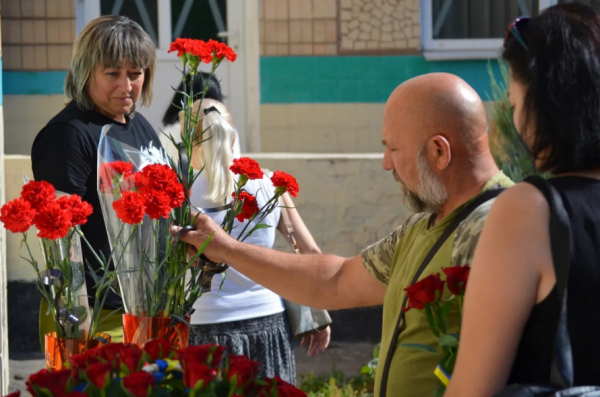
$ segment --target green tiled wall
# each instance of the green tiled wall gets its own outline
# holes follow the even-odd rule
[[[261,87],[261,103],[340,103],[363,102],[385,102],[391,92],[397,85],[410,78],[430,72],[446,72],[455,74],[466,80],[479,94],[485,101],[491,97],[490,80],[487,66],[490,61],[496,74],[499,78],[498,62],[494,60],[435,61],[427,61],[421,56],[332,56],[328,57],[261,57],[260,65]]]

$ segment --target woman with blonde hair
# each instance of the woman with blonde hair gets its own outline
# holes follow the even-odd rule
[[[213,278],[211,291],[202,295],[194,305],[195,311],[191,317],[190,343],[195,345],[211,343],[227,346],[231,354],[247,356],[261,364],[259,376],[279,376],[287,382],[295,383],[296,378],[294,354],[290,342],[290,334],[281,297],[249,279],[230,267],[225,273],[219,274]],[[200,109],[196,136],[201,143],[194,148],[192,163],[195,169],[205,168],[191,187],[191,203],[198,208],[214,208],[228,203],[234,188],[234,175],[229,169],[235,156],[234,149],[238,141],[237,134],[231,123],[231,116],[223,103],[210,99],[203,99]],[[321,253],[319,249],[286,193],[284,200],[295,228],[298,245],[302,253]],[[263,206],[275,192],[269,179],[266,175],[262,180],[249,180],[244,188],[256,197],[259,208]],[[275,240],[275,228],[257,229],[246,241],[251,244],[272,248]],[[318,354],[326,348],[329,342],[330,328],[312,336],[308,355]],[[286,236],[284,225],[280,222],[281,210],[277,208],[262,221],[275,226]],[[222,223],[225,211],[207,213],[218,223]],[[236,220],[232,232],[233,237],[243,229],[243,224]],[[194,115],[200,105],[198,100],[194,105]]]
[[[75,41],[71,66],[65,81],[65,92],[70,101],[38,134],[33,143],[31,156],[34,179],[49,181],[57,190],[71,194],[77,194],[93,206],[93,213],[81,229],[95,252],[100,252],[108,259],[111,251],[97,191],[97,150],[102,127],[108,124],[112,125],[108,135],[134,148],[161,148],[160,140],[152,127],[143,116],[135,112],[136,102],[141,98],[141,104],[148,106],[152,98],[152,87],[156,59],[154,43],[143,29],[135,22],[124,16],[106,15],[93,20],[85,26]],[[113,343],[122,339],[121,317],[117,315],[102,323],[100,330],[111,333]],[[119,295],[110,291],[104,306],[107,314],[123,306]],[[43,309],[40,314],[40,334],[51,331],[52,321]],[[99,267],[92,251],[86,245],[82,245],[83,260],[95,268]],[[95,295],[95,286],[92,276],[86,267],[86,283],[91,306]]]

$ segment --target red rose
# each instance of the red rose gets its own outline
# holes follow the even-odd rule
[[[439,299],[443,291],[444,283],[440,278],[440,274],[436,273],[429,276],[413,284],[405,289],[408,297],[408,306],[402,310],[406,311],[412,308],[419,309],[424,309],[426,303],[431,303]]]
[[[188,362],[196,362],[206,364],[212,367],[217,367],[222,360],[223,354],[226,349],[225,347],[214,344],[203,344],[205,345],[193,346],[189,346],[179,352],[180,360],[184,368]]]
[[[24,185],[21,192],[21,196],[24,200],[29,202],[32,208],[39,211],[41,207],[43,207],[50,203],[54,202],[56,199],[55,188],[49,183],[45,181],[31,181]]]
[[[52,396],[59,397],[66,396],[66,388],[70,375],[70,370],[66,369],[58,371],[50,371],[43,369],[34,374],[31,375],[26,383],[27,390],[32,396],[36,396],[35,390],[34,386],[38,388],[44,388],[49,390]]]
[[[247,179],[259,179],[263,178],[263,173],[258,163],[255,161],[247,157],[243,157],[234,159],[230,169],[233,173],[239,175],[243,175],[247,177]]]
[[[92,206],[88,203],[82,200],[80,196],[76,195],[66,196],[60,197],[57,201],[61,208],[70,212],[72,216],[71,221],[71,226],[79,225],[83,225],[87,222],[88,218],[93,212]]]
[[[151,389],[155,382],[155,377],[151,374],[144,371],[140,371],[131,374],[123,378],[123,387],[128,391],[135,397],[146,397],[151,391]]]
[[[48,204],[40,209],[38,214],[35,218],[34,223],[38,231],[37,237],[54,240],[65,237],[68,233],[71,226],[72,213],[68,210],[62,209],[58,202],[53,202],[55,203]]]
[[[11,393],[4,397],[19,397],[21,396],[21,392],[18,390],[15,392]]]
[[[215,369],[211,368],[204,364],[194,361],[190,361],[184,369],[184,373],[183,378],[185,386],[189,388],[198,390],[203,388],[207,386],[210,382],[216,378],[217,373]]]
[[[68,396],[65,397],[88,397],[88,394],[80,391],[73,391],[66,395]]]
[[[5,204],[0,210],[0,219],[3,223],[5,228],[14,233],[25,233],[33,223],[34,219],[37,214],[37,211],[31,207],[30,203],[21,198],[16,198],[16,199]]]
[[[81,380],[82,373],[88,365],[98,362],[98,358],[88,352],[94,351],[92,349],[81,354],[72,356],[69,359],[72,378],[77,382]]]
[[[442,269],[446,276],[446,280],[448,288],[453,295],[460,295],[464,294],[470,271],[470,267],[467,265],[462,266],[455,266]]]
[[[123,193],[120,199],[113,202],[112,206],[116,213],[118,218],[124,222],[130,224],[137,224],[141,222],[145,214],[145,201],[142,195],[136,192],[127,192],[123,192]]]
[[[169,197],[163,192],[158,191],[153,194],[145,197],[144,205],[146,210],[146,214],[152,219],[167,218],[171,212],[171,208],[169,204]]]
[[[135,346],[130,346],[129,348],[122,350],[120,356],[122,365],[125,365],[130,373],[138,371],[139,369],[143,351]]]
[[[275,395],[281,397],[304,397],[308,395],[305,392],[288,383],[283,380],[278,376],[276,376],[272,379],[266,378],[267,385],[264,386],[259,395],[261,397],[265,397]],[[274,389],[276,392],[274,395],[272,392]]]
[[[109,383],[110,379],[110,374],[112,370],[112,367],[110,363],[96,363],[90,365],[85,369],[85,373],[87,378],[90,383],[100,389],[102,389]]]
[[[244,191],[241,191],[238,197],[238,201],[242,203],[241,208],[241,212],[235,216],[239,222],[243,222],[246,218],[249,220],[253,218],[255,214],[259,211],[258,205],[256,199],[256,197]],[[235,198],[235,192],[231,195]]]
[[[231,382],[235,376],[235,384],[238,386],[242,386],[246,384],[249,380],[257,376],[259,367],[259,363],[252,360],[245,356],[233,355],[229,355],[229,371],[227,379]]]
[[[273,185],[276,189],[276,193],[281,194],[287,192],[293,197],[297,197],[299,191],[299,187],[296,179],[292,176],[284,172],[280,171],[275,171],[271,178]]]
[[[98,348],[88,351],[88,354],[92,354],[97,357],[109,363],[115,367],[119,367],[120,365],[122,353],[130,347],[123,343],[110,343]]]
[[[150,357],[152,361],[156,361],[158,359],[162,359],[168,357],[171,347],[169,341],[165,339],[155,339],[148,342],[144,345],[143,349]]]

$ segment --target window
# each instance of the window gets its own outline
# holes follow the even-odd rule
[[[421,4],[422,20],[422,44],[425,57],[429,59],[452,59],[485,58],[496,57],[501,46],[507,25],[517,17],[522,15],[535,16],[543,9],[554,4],[556,0],[422,0]]]
[[[139,23],[153,40],[158,48],[158,59],[169,56],[165,54],[171,42],[178,37],[186,37],[207,40],[211,38],[225,41],[227,37],[219,37],[219,33],[227,30],[226,0],[120,0],[99,0],[100,15],[111,14],[124,15]]]

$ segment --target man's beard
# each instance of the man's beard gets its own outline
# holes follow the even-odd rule
[[[441,208],[446,201],[448,196],[445,186],[433,172],[422,149],[417,152],[417,162],[418,180],[419,186],[417,192],[412,192],[394,170],[393,174],[394,179],[401,184],[401,188],[403,195],[403,200],[405,204],[411,211],[418,212],[427,212],[436,214],[440,212]]]

